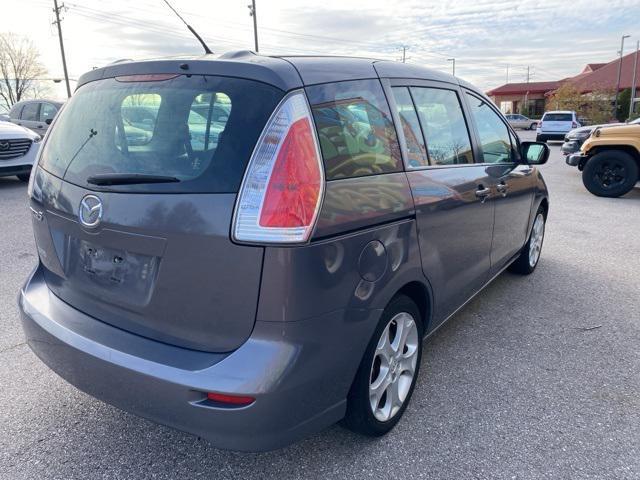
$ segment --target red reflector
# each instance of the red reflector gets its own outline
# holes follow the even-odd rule
[[[259,225],[263,227],[299,227],[308,226],[313,222],[316,208],[321,189],[321,174],[311,126],[308,118],[302,118],[292,124],[281,147],[274,165],[265,196],[260,217]]]
[[[210,392],[207,393],[207,398],[212,401],[222,403],[233,405],[241,406],[248,405],[254,402],[255,398],[248,396],[241,396],[225,394]]]
[[[119,76],[115,77],[116,81],[123,82],[142,82],[159,81],[163,81],[175,78],[181,75],[179,74],[137,74],[135,75]]]

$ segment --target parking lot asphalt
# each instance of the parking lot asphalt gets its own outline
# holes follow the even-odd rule
[[[505,272],[427,341],[417,387],[406,414],[394,431],[381,439],[365,439],[336,426],[283,450],[259,454],[236,453],[218,450],[202,440],[130,415],[85,395],[60,379],[35,357],[23,340],[15,297],[37,259],[26,201],[26,185],[11,178],[0,178],[0,435],[0,479],[187,478],[248,478],[309,479],[321,478],[564,479],[640,479],[640,187],[620,199],[595,198],[584,189],[578,171],[565,165],[558,144],[553,144],[550,162],[541,168],[551,191],[550,213],[541,261],[536,272],[527,278]],[[522,132],[521,137],[532,140],[533,132]]]

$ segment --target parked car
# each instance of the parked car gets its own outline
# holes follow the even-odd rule
[[[4,106],[0,105],[0,121],[6,121],[6,122],[10,121],[9,112]]]
[[[572,111],[552,111],[548,112],[545,112],[536,129],[536,140],[545,142],[548,140],[563,140],[566,134],[571,130],[580,127],[581,125],[578,120],[576,112]]]
[[[612,126],[620,126],[620,123],[613,123],[609,124],[584,126],[570,131],[565,137],[563,145],[561,146],[561,150],[564,155],[567,155],[578,152],[584,142],[596,128],[600,128]],[[629,122],[629,124],[640,124],[640,118]]]
[[[528,130],[535,130],[537,126],[538,122],[523,115],[519,114],[507,114],[505,116],[509,123],[513,128],[525,129]]]
[[[408,405],[421,364],[422,341],[505,269],[529,275],[538,265],[549,205],[546,185],[536,165],[546,162],[550,149],[543,143],[522,142],[492,102],[473,86],[448,74],[397,62],[325,57],[259,57],[243,52],[225,56],[122,63],[87,72],[47,136],[28,192],[40,262],[21,291],[19,302],[27,343],[56,373],[85,392],[128,411],[208,439],[216,446],[239,450],[265,450],[283,446],[343,419],[349,428],[367,435],[380,436],[395,426]],[[161,95],[162,99],[147,144],[130,149],[122,125],[122,106],[130,96]],[[213,111],[224,97],[228,114],[215,143],[193,142],[190,123],[193,99],[206,95]]]
[[[9,112],[10,121],[18,125],[26,127],[42,136],[46,133],[47,129],[62,106],[61,102],[50,100],[26,100],[15,103]]]
[[[596,128],[592,135],[584,142],[579,153],[570,155],[566,159],[566,163],[571,166],[576,166],[582,173],[583,185],[594,195],[605,197],[618,197],[624,195],[630,191],[640,179],[640,123],[634,122],[630,124],[622,124],[615,126]]]
[[[0,177],[16,175],[21,181],[28,181],[30,172],[38,151],[40,142],[40,136],[31,130],[4,121],[0,123]]]

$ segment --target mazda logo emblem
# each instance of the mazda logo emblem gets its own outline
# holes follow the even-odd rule
[[[101,221],[103,213],[103,208],[102,201],[95,195],[90,194],[83,197],[80,203],[79,210],[79,220],[82,225],[89,228],[93,228],[99,225]]]
[[[10,143],[7,141],[3,141],[1,142],[0,143],[0,151],[5,151],[10,149]]]

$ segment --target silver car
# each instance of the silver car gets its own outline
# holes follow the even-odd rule
[[[47,129],[62,106],[61,102],[49,100],[28,100],[18,102],[13,105],[9,114],[10,121],[16,124],[30,129],[42,136],[46,133]]]
[[[538,122],[523,115],[519,114],[507,114],[505,116],[512,127],[515,128],[531,130],[535,130],[537,126]]]

